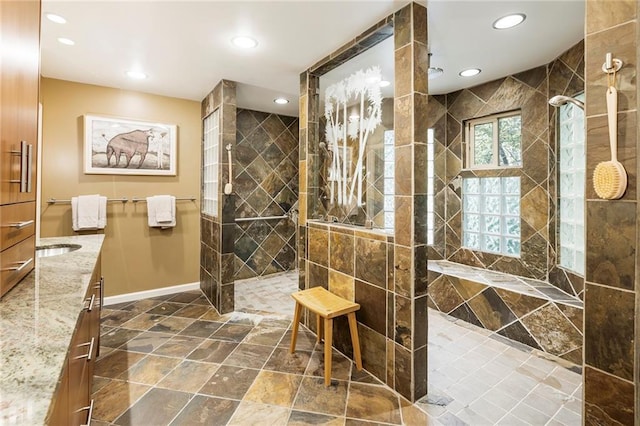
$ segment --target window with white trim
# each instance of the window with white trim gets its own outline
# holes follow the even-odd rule
[[[474,250],[515,257],[520,257],[520,177],[490,177],[486,178],[464,178],[462,189],[463,212],[462,223],[463,247]]]
[[[521,134],[521,117],[520,112],[509,112],[466,121],[466,139],[467,143],[466,168],[471,169],[488,169],[512,167],[520,167],[522,163]]]
[[[203,192],[202,213],[215,217],[218,217],[219,167],[219,147],[220,143],[219,122],[219,110],[217,109],[204,119],[203,125],[204,129],[203,146]]]
[[[559,154],[559,247],[559,265],[581,275],[585,274],[585,239],[584,235],[585,173],[585,150],[584,113],[582,109],[571,104],[566,104],[559,108],[558,136]],[[584,101],[584,94],[576,97]]]

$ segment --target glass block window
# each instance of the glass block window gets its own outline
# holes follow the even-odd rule
[[[215,217],[219,216],[218,215],[219,169],[219,148],[220,144],[219,121],[219,110],[216,110],[204,119],[203,128],[204,126],[203,149],[203,192],[202,213]]]
[[[434,228],[435,224],[434,209],[435,196],[434,181],[435,176],[434,161],[435,154],[434,139],[434,129],[429,127],[427,134],[428,137],[427,142],[427,245],[433,245],[434,241]]]
[[[384,160],[384,171],[383,175],[384,181],[384,230],[394,231],[394,211],[395,207],[394,192],[394,175],[395,163],[394,140],[394,130],[388,130],[384,132],[384,152],[383,156]]]
[[[516,257],[520,256],[520,177],[492,177],[488,178],[463,178],[462,198],[463,210],[463,247],[475,250]]]
[[[521,135],[521,117],[519,112],[515,113],[511,112],[468,121],[466,125],[467,157],[466,162],[467,168],[472,169],[500,168],[509,167],[518,167],[522,165]]]
[[[585,273],[584,209],[585,201],[585,154],[584,111],[572,104],[566,104],[559,108],[558,134],[559,156],[559,180],[560,184],[559,195],[559,242],[560,250],[559,265],[581,275]],[[584,101],[584,94],[577,98]]]

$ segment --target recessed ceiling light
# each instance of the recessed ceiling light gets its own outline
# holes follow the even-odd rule
[[[472,69],[467,69],[460,72],[459,75],[463,77],[471,77],[476,75],[480,73],[481,71],[480,69],[476,68],[470,68]]]
[[[289,102],[289,100],[281,97],[274,99],[274,103],[282,105],[290,103]]]
[[[142,80],[147,78],[147,76],[145,73],[138,71],[127,71],[126,73],[129,78],[138,80]]]
[[[62,37],[57,39],[61,44],[70,45],[70,46],[75,45],[75,42],[73,40],[66,38],[65,38]]]
[[[493,29],[506,29],[514,27],[522,23],[526,19],[526,15],[521,13],[511,14],[500,18],[493,23]]]
[[[390,86],[391,83],[390,82],[386,80],[383,80],[379,82],[379,86],[382,87],[386,87]]]
[[[65,18],[61,16],[51,13],[47,13],[45,16],[51,21],[59,24],[63,24],[67,22]]]
[[[258,44],[258,42],[254,39],[250,37],[246,36],[236,36],[231,39],[231,42],[237,47],[239,47],[245,49],[255,48]]]

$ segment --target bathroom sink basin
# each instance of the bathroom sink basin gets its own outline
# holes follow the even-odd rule
[[[78,250],[83,246],[76,244],[50,244],[52,245],[38,246],[36,248],[36,255],[38,258],[54,256],[63,254]]]

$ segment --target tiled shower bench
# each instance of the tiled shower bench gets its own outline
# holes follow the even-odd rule
[[[546,282],[488,270],[443,260],[428,260],[429,282],[429,307],[544,352],[561,358],[577,365],[582,365],[583,319],[583,302]]]

